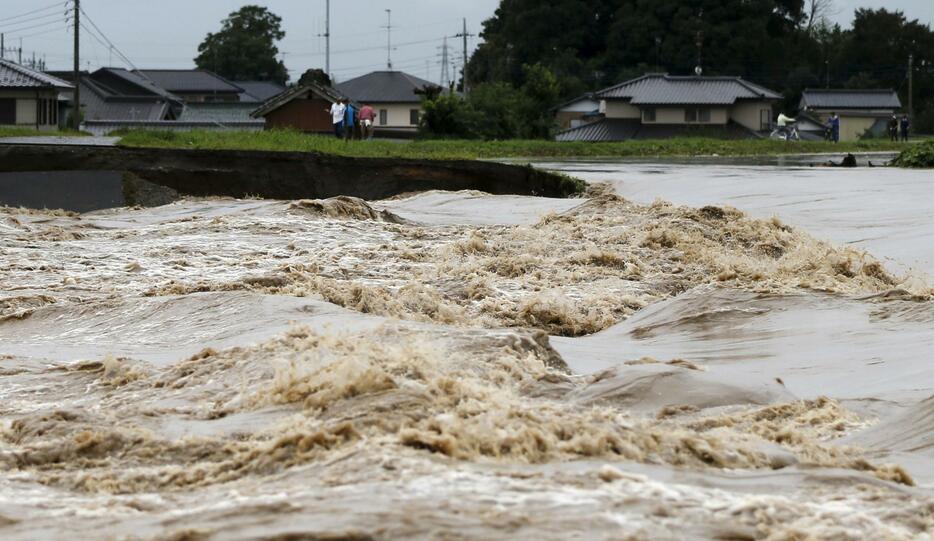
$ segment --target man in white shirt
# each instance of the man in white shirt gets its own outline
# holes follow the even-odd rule
[[[331,116],[335,135],[338,139],[343,139],[343,132],[346,107],[343,101],[335,101],[332,105],[329,111]]]

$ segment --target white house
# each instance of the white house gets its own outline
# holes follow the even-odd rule
[[[438,87],[433,83],[400,71],[377,71],[337,84],[334,88],[360,105],[371,105],[377,114],[375,128],[375,133],[401,135],[414,134],[417,130],[421,113],[421,95],[416,93],[427,87]]]
[[[69,83],[36,70],[25,67],[8,60],[0,59],[0,126],[28,128],[43,131],[56,130],[65,119],[61,118],[62,105],[68,96],[61,95],[74,89]]]

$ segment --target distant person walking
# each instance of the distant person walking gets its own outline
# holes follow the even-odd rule
[[[901,133],[901,141],[907,142],[909,138],[910,122],[908,115],[903,115],[900,123]]]
[[[832,112],[829,122],[830,126],[831,134],[831,138],[834,143],[838,143],[840,139],[840,119],[836,112]]]
[[[888,123],[888,128],[891,141],[898,141],[899,131],[899,122],[896,115],[892,115],[892,116]]]
[[[364,104],[360,111],[359,115],[361,131],[361,135],[364,140],[368,140],[372,138],[374,129],[374,125],[376,114],[373,108],[368,104]]]
[[[339,139],[343,137],[345,113],[346,111],[345,106],[342,101],[339,100],[334,102],[329,110],[332,120],[335,136]]]
[[[354,138],[355,123],[357,111],[356,110],[349,100],[345,100],[345,116],[344,121],[345,133],[344,140],[350,140]]]

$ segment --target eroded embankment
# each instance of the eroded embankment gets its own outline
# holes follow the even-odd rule
[[[433,189],[454,190],[474,189],[494,194],[536,195],[550,197],[566,197],[582,192],[584,184],[564,176],[525,167],[480,161],[355,158],[293,152],[163,149],[37,145],[0,145],[0,173],[94,171],[126,173],[122,188],[101,188],[99,208],[111,208],[116,197],[128,206],[139,205],[148,206],[165,204],[166,198],[179,195],[200,196],[258,197],[277,199],[325,198],[343,195],[373,200],[386,198],[399,194]],[[24,191],[16,177],[7,176],[0,183],[0,204],[21,204],[9,201],[13,193]],[[67,190],[67,181],[61,181],[60,189]],[[55,207],[36,203],[36,208]],[[88,198],[88,189],[84,189],[81,196]]]

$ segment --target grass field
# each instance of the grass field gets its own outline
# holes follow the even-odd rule
[[[634,141],[609,143],[559,142],[536,140],[483,141],[467,140],[425,140],[406,143],[380,140],[343,142],[332,137],[308,135],[289,130],[272,130],[260,132],[227,132],[205,131],[180,132],[132,131],[124,133],[120,145],[138,147],[282,151],[312,152],[355,157],[387,157],[433,159],[557,158],[609,158],[669,156],[746,156],[835,152],[895,151],[904,149],[906,145],[882,140],[873,140],[836,144],[825,142],[790,142],[767,140],[748,140],[734,141],[698,138],[685,138],[651,141]]]

